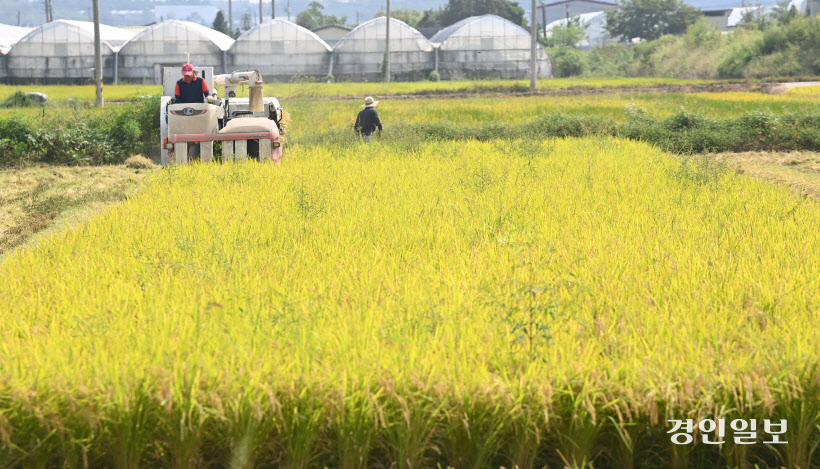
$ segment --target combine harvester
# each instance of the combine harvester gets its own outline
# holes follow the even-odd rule
[[[165,67],[163,73],[163,93],[161,108],[162,165],[166,167],[169,163],[182,164],[197,158],[204,162],[214,160],[214,142],[222,142],[221,158],[223,162],[231,160],[243,161],[249,157],[264,161],[279,162],[283,152],[280,134],[284,134],[282,119],[283,112],[276,97],[263,97],[263,83],[261,74],[257,71],[236,72],[213,76],[213,67],[195,67],[195,72],[216,90],[216,86],[224,86],[224,99],[217,96],[209,98],[208,102],[200,104],[173,104],[175,85],[180,76],[178,67]],[[249,84],[249,98],[236,98],[235,88]]]

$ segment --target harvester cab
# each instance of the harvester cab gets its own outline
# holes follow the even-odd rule
[[[162,145],[161,161],[163,166],[170,164],[184,164],[191,160],[212,161],[216,155],[224,162],[231,160],[242,161],[250,157],[263,161],[279,161],[283,152],[280,136],[284,134],[282,109],[276,98],[263,96],[263,82],[261,74],[257,71],[236,72],[214,76],[212,67],[195,67],[195,72],[215,90],[223,86],[224,96],[210,96],[205,104],[174,103],[175,84],[181,76],[179,67],[165,67],[163,71],[163,93],[160,118]],[[236,87],[248,85],[250,91],[248,98],[236,98]]]

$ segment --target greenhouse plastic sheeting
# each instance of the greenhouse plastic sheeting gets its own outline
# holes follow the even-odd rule
[[[386,27],[386,17],[379,17],[363,23],[346,35],[333,49],[333,75],[354,79],[361,77],[366,78],[381,75],[385,49]],[[390,29],[390,54],[391,72],[399,77],[414,74],[425,76],[434,68],[433,45],[420,33],[402,21],[391,18]]]
[[[237,39],[230,51],[230,65],[232,70],[258,70],[266,77],[304,75],[324,75],[328,74],[331,48],[314,33],[290,21],[276,19],[267,21],[249,30]]]
[[[217,31],[192,22],[173,20],[166,20],[148,28],[137,35],[123,47],[119,54],[119,77],[127,80],[158,84],[161,82],[162,66],[181,66],[187,62],[200,66],[214,68],[215,73],[227,72],[227,52],[234,42],[232,38]]]

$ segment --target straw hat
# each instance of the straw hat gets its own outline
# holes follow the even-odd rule
[[[374,101],[373,97],[369,96],[365,98],[365,104],[361,106],[367,108],[371,107],[375,107],[378,105],[379,101]]]

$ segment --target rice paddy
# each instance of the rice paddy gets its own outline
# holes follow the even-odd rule
[[[804,194],[738,172],[714,158],[673,156],[643,142],[606,138],[421,142],[412,146],[386,138],[367,145],[298,144],[298,138],[346,124],[360,104],[344,104],[322,113],[317,102],[303,99],[288,107],[296,140],[281,164],[195,164],[152,172],[139,191],[89,221],[11,253],[0,265],[0,462],[3,467],[231,467],[455,467],[684,468],[817,467],[820,417],[820,295],[820,205]],[[663,116],[696,106],[708,115],[732,115],[754,110],[817,110],[810,99],[744,95],[617,95],[565,98],[490,97],[385,101],[378,107],[388,129],[393,122],[526,120],[554,108],[577,106],[566,112],[625,112],[629,102]],[[786,445],[765,444],[761,428],[755,445],[736,444],[728,428],[723,446],[704,444],[697,430],[693,445],[672,444],[668,419],[787,419]],[[596,102],[609,111],[586,108]]]

